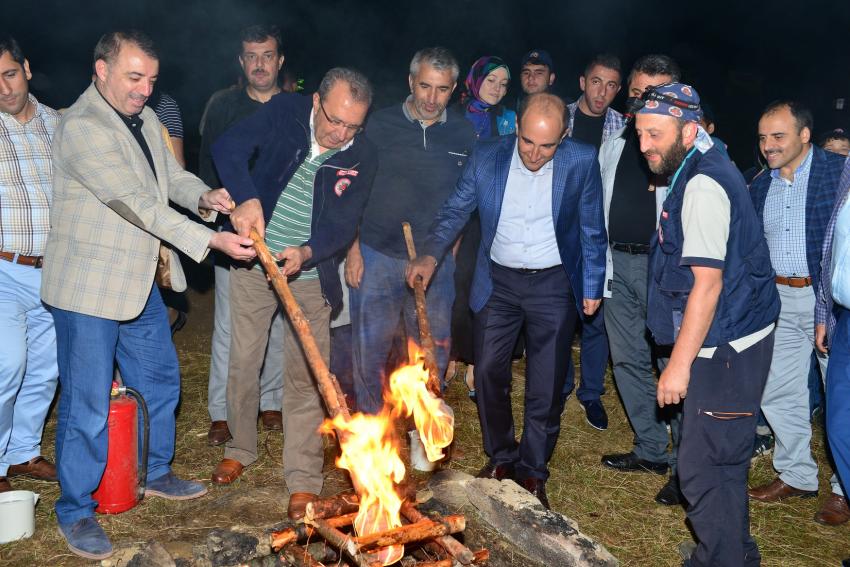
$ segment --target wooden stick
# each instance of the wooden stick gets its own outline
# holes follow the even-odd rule
[[[462,565],[470,565],[474,563],[475,557],[473,552],[450,535],[445,535],[434,539],[434,541],[445,549],[447,553],[459,561]],[[417,522],[428,517],[419,511],[416,507],[406,501],[402,506],[401,512],[404,517],[411,522]]]
[[[392,546],[421,541],[465,530],[465,518],[461,515],[444,516],[438,522],[426,518],[415,523],[405,525],[378,533],[365,535],[353,538],[359,549]]]
[[[315,530],[332,545],[349,556],[360,567],[381,567],[383,563],[375,555],[361,552],[354,543],[352,537],[341,532],[329,524],[328,520],[317,519],[312,521]]]
[[[294,528],[290,528],[280,531],[270,533],[271,546],[276,552],[284,546],[294,542],[302,542],[313,536],[315,532],[313,527],[304,523],[296,525]],[[356,517],[358,512],[355,512],[335,517],[327,520],[328,525],[335,528],[351,525]]]
[[[480,565],[486,563],[489,559],[489,550],[485,549],[482,549],[474,552],[475,559],[473,564]]]
[[[250,237],[252,238],[259,259],[284,307],[289,319],[299,337],[309,364],[317,381],[319,391],[323,398],[331,418],[341,414],[348,418],[350,414],[344,397],[339,395],[341,390],[336,378],[329,370],[324,361],[310,329],[309,323],[293,295],[285,277],[281,274],[275,260],[267,246],[255,229],[251,229]]]
[[[360,501],[359,496],[355,493],[349,492],[345,492],[332,497],[318,500],[308,503],[305,510],[305,521],[317,519],[331,518],[358,511]]]
[[[416,567],[452,567],[453,563],[452,559],[443,559],[445,560],[429,561],[420,561],[415,563]]]
[[[414,282],[414,291],[418,324],[420,336],[420,345],[424,353],[424,366],[428,370],[429,376],[427,387],[436,397],[442,397],[438,367],[436,360],[435,347],[427,314],[424,284],[420,276]],[[403,222],[402,227],[410,261],[415,260],[417,256],[411,228],[409,222]]]

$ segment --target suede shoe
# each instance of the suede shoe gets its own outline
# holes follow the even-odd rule
[[[207,488],[202,484],[198,482],[180,479],[173,474],[173,472],[169,472],[164,475],[154,480],[147,482],[146,491],[146,495],[155,496],[170,500],[187,500],[200,497],[207,493]]]
[[[267,410],[261,411],[261,419],[263,426],[266,431],[282,431],[282,411]]]
[[[230,484],[236,480],[242,473],[245,467],[237,460],[226,458],[220,461],[214,470],[211,477],[212,482],[219,485],[225,485]]]
[[[580,402],[585,411],[587,423],[592,427],[601,431],[607,430],[608,426],[608,417],[605,409],[600,400],[597,399],[584,402]]]
[[[546,494],[545,487],[546,481],[541,479],[530,478],[516,480],[518,484],[529,492],[539,500],[543,507],[549,510],[550,508],[549,502]]]
[[[228,425],[226,420],[215,420],[217,421],[212,421],[207,435],[209,446],[218,446],[223,444],[232,438]]]
[[[59,522],[58,529],[65,540],[69,548],[73,553],[90,560],[101,560],[110,557],[113,553],[113,548],[107,535],[94,517],[86,517],[75,522],[64,524]]]
[[[754,488],[748,490],[748,494],[750,498],[764,502],[778,502],[792,497],[809,498],[817,497],[818,490],[811,491],[798,489],[784,483],[780,478],[776,478],[773,482]]]
[[[601,463],[606,467],[623,472],[649,472],[661,475],[667,474],[668,464],[665,462],[654,462],[638,458],[633,452],[624,454],[616,454],[602,455]]]
[[[11,484],[6,477],[0,477],[0,493],[9,491],[13,490],[13,488]]]
[[[823,503],[820,509],[814,516],[815,521],[821,524],[831,526],[837,526],[846,523],[850,518],[850,510],[846,498],[832,492]]]
[[[295,492],[290,494],[290,497],[287,510],[288,517],[292,520],[299,520],[303,518],[305,514],[307,504],[316,500],[319,498],[317,494],[305,492]]]
[[[58,479],[55,466],[49,461],[42,456],[38,456],[24,463],[9,466],[7,474],[9,478],[18,476],[22,476],[38,480],[42,480],[56,482]]]
[[[488,463],[476,474],[476,478],[490,478],[498,480],[509,479],[514,479],[514,468],[512,464],[494,465],[492,463]]]
[[[657,503],[668,506],[678,505],[684,503],[685,500],[681,492],[677,475],[671,475],[667,482],[657,494],[654,499]]]

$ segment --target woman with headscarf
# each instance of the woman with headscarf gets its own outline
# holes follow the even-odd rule
[[[473,124],[478,139],[485,139],[513,133],[515,129],[516,116],[514,111],[506,109],[501,103],[506,94],[510,80],[510,72],[508,66],[501,58],[493,56],[485,56],[478,59],[472,66],[465,80],[465,91],[462,96],[461,103],[464,108],[466,118]]]
[[[479,140],[511,134],[515,131],[516,113],[507,109],[500,103],[506,95],[510,79],[510,70],[503,60],[494,56],[484,56],[474,62],[465,80],[465,89],[461,101],[465,116],[472,124]],[[446,378],[451,378],[455,373],[457,361],[466,363],[465,381],[471,398],[475,400],[473,378],[474,366],[472,335],[472,314],[469,308],[469,294],[478,246],[480,241],[480,225],[478,216],[474,213],[463,233],[457,252],[455,279],[456,296],[452,316],[452,358]]]

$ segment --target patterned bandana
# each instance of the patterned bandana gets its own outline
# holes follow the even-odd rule
[[[479,91],[481,86],[488,75],[495,70],[501,67],[505,68],[508,74],[508,78],[510,81],[510,71],[507,65],[501,58],[494,56],[485,56],[478,59],[472,66],[465,80],[466,95],[469,101],[467,108],[470,112],[486,112],[491,105],[481,100],[479,96]]]
[[[642,107],[637,110],[637,114],[658,114],[677,118],[691,122],[699,122],[702,116],[699,95],[693,87],[680,83],[668,83],[646,91],[642,97]]]

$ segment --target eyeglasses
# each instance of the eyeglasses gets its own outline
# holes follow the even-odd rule
[[[363,125],[348,124],[340,120],[330,117],[324,109],[322,99],[319,100],[319,105],[325,118],[331,126],[336,128],[343,127],[346,131],[350,133],[355,134],[361,133],[364,129]]]

